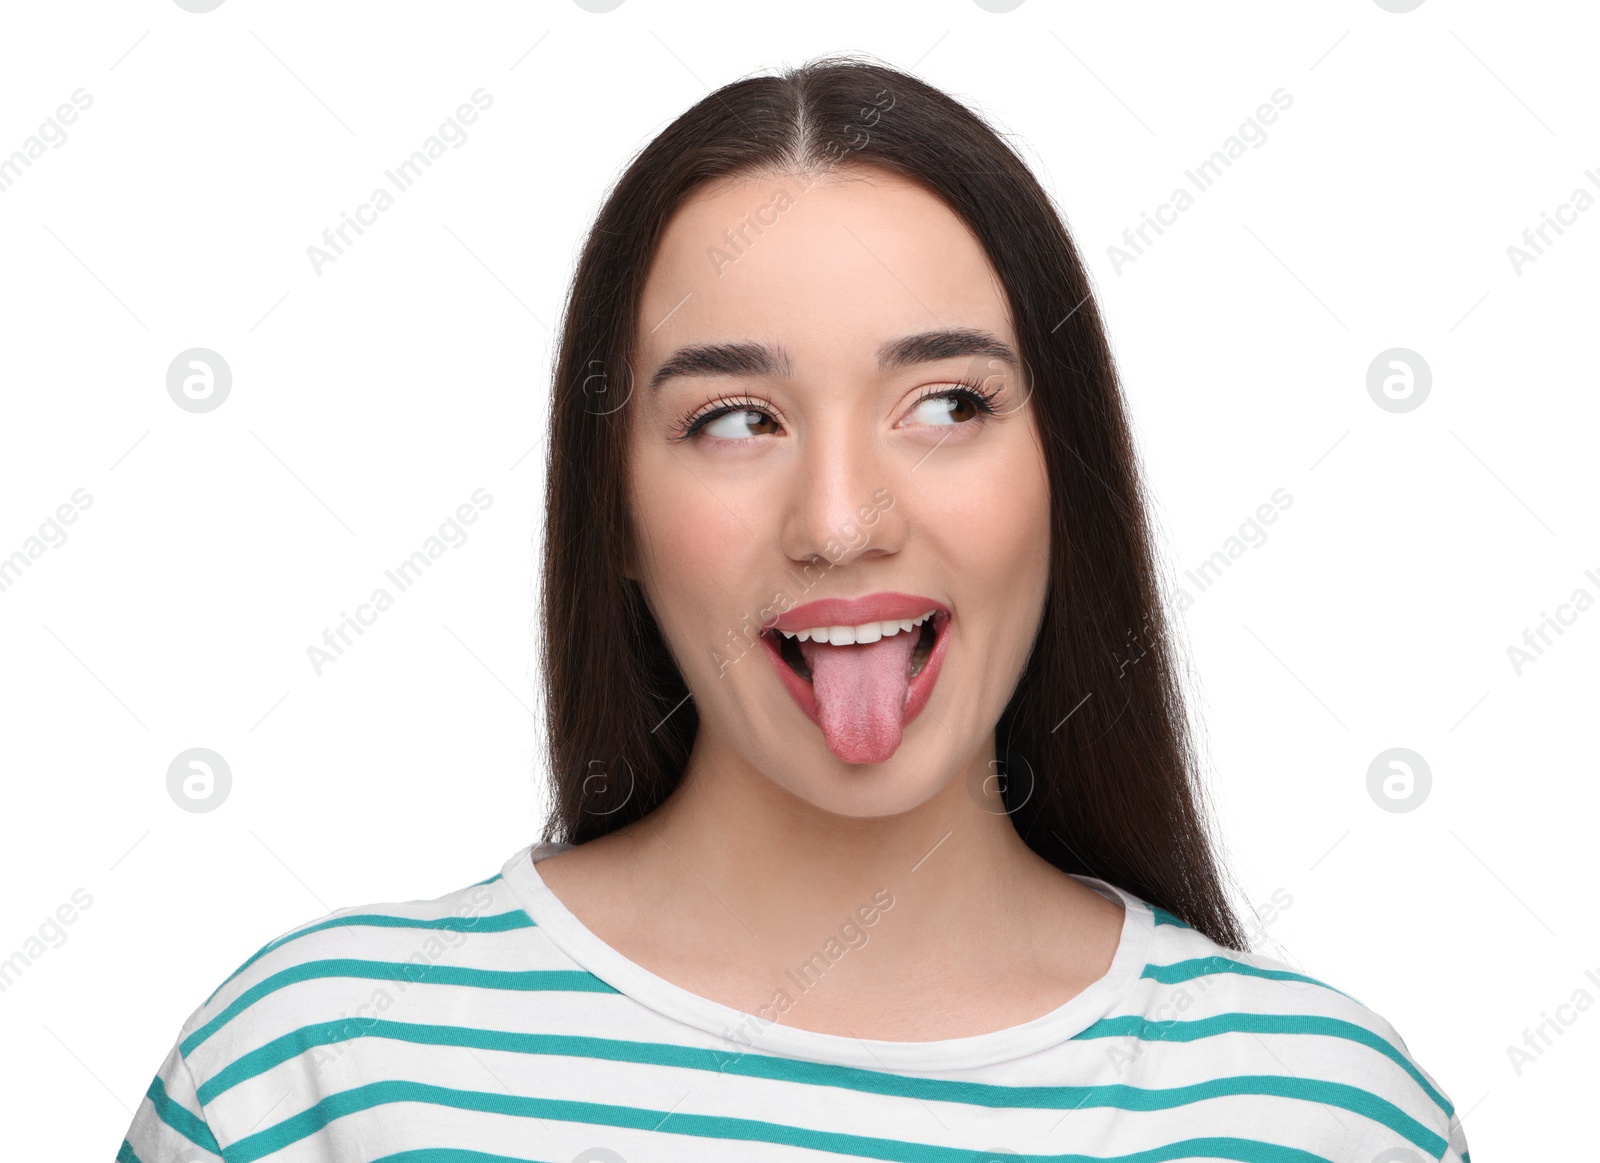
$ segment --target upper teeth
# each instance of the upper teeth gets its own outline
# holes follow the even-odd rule
[[[881,637],[893,635],[920,625],[933,615],[933,610],[915,619],[887,620],[851,626],[818,627],[792,631],[779,630],[785,637],[839,645],[877,642]]]

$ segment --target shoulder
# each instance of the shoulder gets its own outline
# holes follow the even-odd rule
[[[1267,1094],[1291,1100],[1274,1106],[1287,1117],[1312,1117],[1306,1103],[1327,1109],[1329,1134],[1347,1135],[1360,1130],[1398,1136],[1435,1159],[1465,1157],[1466,1147],[1455,1105],[1412,1054],[1394,1024],[1336,984],[1275,958],[1225,947],[1157,906],[1148,906],[1152,924],[1145,966],[1122,1016],[1137,1021],[1142,1042],[1166,1046],[1165,1065],[1181,1062],[1184,1075],[1214,1089]],[[1159,1072],[1161,1063],[1152,1055],[1151,1069]]]
[[[270,939],[238,966],[185,1021],[176,1047],[200,1085],[201,1101],[208,1101],[247,1057],[260,1065],[308,1052],[339,1053],[339,1046],[398,1016],[397,1007],[419,983],[444,989],[515,985],[538,958],[529,956],[531,919],[508,892],[501,873],[428,899],[380,901],[340,908],[308,920]],[[404,1008],[418,1018],[437,1008],[437,1001],[421,1001],[418,990]]]
[[[429,899],[391,900],[336,909],[280,933],[251,954],[191,1013],[145,1094],[118,1158],[219,1159],[244,1140],[243,1158],[313,1135],[339,1103],[356,1094],[361,1105],[376,1102],[370,1084],[405,1075],[411,1046],[458,1040],[477,1017],[497,1018],[508,990],[587,989],[592,981],[540,935],[505,883],[516,856],[495,875]]]

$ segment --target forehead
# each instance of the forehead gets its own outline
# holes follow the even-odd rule
[[[1003,287],[974,235],[944,203],[921,186],[880,170],[828,175],[771,175],[718,183],[686,201],[668,224],[644,288],[637,326],[645,376],[664,354],[683,344],[751,339],[781,342],[801,372],[875,361],[885,337],[946,327],[982,328],[1014,342]]]

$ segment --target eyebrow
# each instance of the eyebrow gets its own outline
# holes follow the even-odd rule
[[[756,342],[737,342],[687,346],[676,351],[662,363],[650,379],[649,390],[653,392],[667,380],[682,376],[715,375],[793,377],[793,362],[784,348]],[[924,332],[885,342],[878,350],[878,369],[890,370],[933,361],[968,356],[983,356],[1000,360],[1020,371],[1021,362],[1011,345],[989,332],[970,328],[948,328]]]

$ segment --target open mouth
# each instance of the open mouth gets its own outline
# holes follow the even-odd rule
[[[897,612],[922,605],[922,601],[894,593],[872,603],[857,603],[855,610],[840,602],[819,602],[811,613],[818,616],[889,613],[891,617],[875,622],[848,622],[795,630],[792,637],[775,626],[761,631],[760,641],[777,679],[803,714],[819,728],[830,752],[845,763],[867,766],[888,761],[900,747],[904,733],[929,704],[951,645],[951,609],[929,600],[934,609],[917,617],[893,617]],[[904,658],[905,674],[896,673]]]
[[[908,679],[915,678],[922,670],[931,656],[941,627],[945,619],[936,612],[910,631],[900,631],[904,633],[919,633],[917,643],[910,657],[908,668]],[[808,683],[812,682],[813,676],[800,648],[798,638],[788,636],[773,630],[762,631],[773,638],[777,643],[780,655],[792,672]]]

